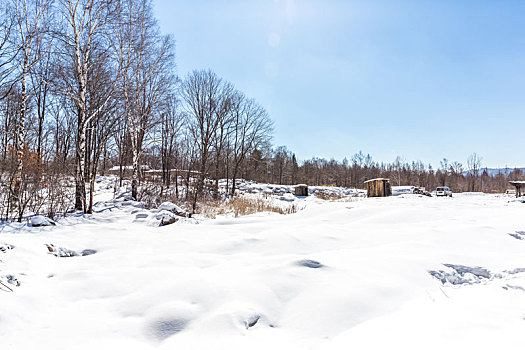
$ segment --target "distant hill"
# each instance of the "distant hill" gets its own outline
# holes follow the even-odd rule
[[[514,169],[518,169],[522,171],[521,172],[525,174],[525,167],[521,167],[523,168],[483,168],[479,170],[479,175],[480,175],[486,170],[489,176],[495,176],[501,173],[502,174],[506,176],[510,174]],[[464,170],[463,175],[468,175],[473,173],[470,169],[469,171],[465,171]]]

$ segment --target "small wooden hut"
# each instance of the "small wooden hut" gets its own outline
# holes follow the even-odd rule
[[[516,197],[519,197],[523,195],[522,190],[522,188],[525,188],[525,181],[509,181],[510,184],[514,186],[515,186],[516,190]]]
[[[364,182],[367,190],[367,197],[386,197],[392,195],[392,191],[390,181],[388,178],[378,178],[374,179],[368,180]]]
[[[294,191],[296,196],[308,196],[308,186],[304,184],[298,184],[300,185],[296,185]]]

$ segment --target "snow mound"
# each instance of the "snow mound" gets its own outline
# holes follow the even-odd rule
[[[163,202],[158,208],[159,211],[164,210],[168,211],[185,216],[187,212],[175,204],[171,202]]]
[[[30,222],[32,227],[51,226],[55,226],[56,224],[54,221],[46,217],[39,215],[34,215],[36,216],[31,217]]]
[[[301,185],[290,185],[264,184],[241,179],[236,181],[236,189],[241,193],[262,194],[268,196],[272,195],[277,196],[282,196],[281,200],[290,201],[291,197],[300,198],[295,196],[295,187]],[[367,191],[359,189],[333,186],[308,186],[308,193],[311,195],[321,194],[339,197],[352,197],[365,196]],[[220,180],[218,184],[222,187],[226,186],[226,180]]]
[[[392,196],[396,196],[406,194],[413,194],[414,192],[415,187],[413,186],[392,186]]]

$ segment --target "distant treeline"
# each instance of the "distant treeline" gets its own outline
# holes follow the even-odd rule
[[[304,183],[312,185],[331,185],[347,187],[363,188],[366,180],[374,178],[383,177],[391,179],[392,185],[411,185],[433,189],[438,186],[448,186],[457,192],[473,191],[490,192],[504,192],[508,187],[508,180],[516,180],[525,179],[522,169],[507,170],[491,175],[482,166],[482,158],[475,153],[469,156],[465,167],[462,163],[455,161],[451,162],[444,158],[437,169],[420,161],[407,162],[398,156],[393,163],[375,162],[371,156],[360,151],[352,156],[339,161],[333,159],[313,158],[298,164],[295,155],[285,147],[281,146],[265,154],[259,151],[253,152],[246,165],[244,177],[258,181],[283,184],[289,184]]]

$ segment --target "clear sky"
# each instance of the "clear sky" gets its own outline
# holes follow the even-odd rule
[[[285,145],[302,160],[316,156],[341,160],[360,150],[373,156],[374,160],[392,162],[398,154],[409,161],[418,159],[437,166],[443,157],[465,163],[468,155],[475,152],[483,157],[483,165],[488,167],[525,166],[525,1],[489,0],[384,0],[339,1],[333,0],[226,0],[222,1],[176,0],[154,0],[155,13],[163,33],[172,34],[176,41],[177,72],[182,78],[193,69],[211,69],[262,104],[275,122],[274,145]]]

